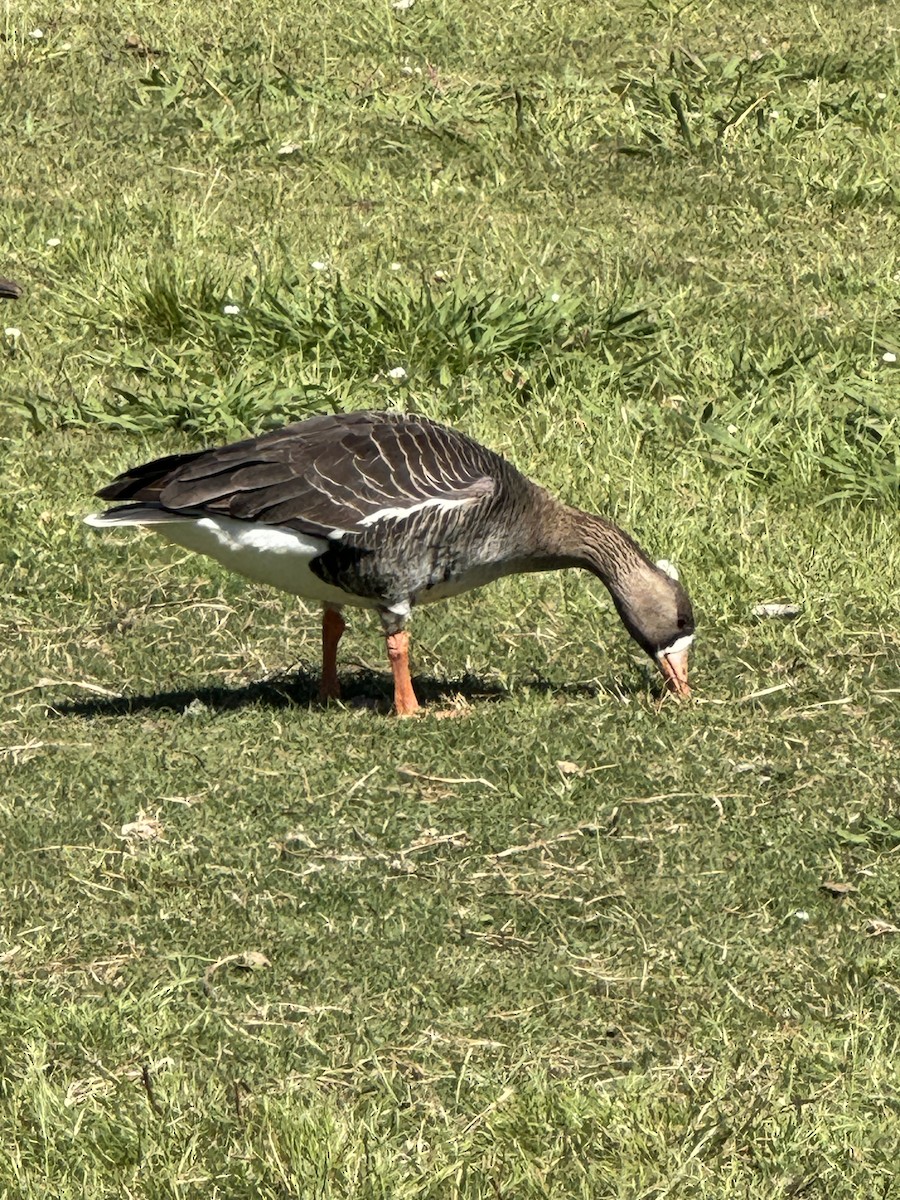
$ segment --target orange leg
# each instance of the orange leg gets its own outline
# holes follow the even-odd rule
[[[387,634],[386,638],[388,653],[393,675],[395,691],[394,707],[397,715],[403,717],[412,715],[420,708],[414,691],[409,669],[408,649],[409,636],[405,629],[401,631]]]
[[[340,699],[340,685],[337,672],[337,651],[339,642],[346,628],[346,624],[339,609],[327,606],[323,609],[322,628],[322,669],[320,687],[320,699],[323,701]]]

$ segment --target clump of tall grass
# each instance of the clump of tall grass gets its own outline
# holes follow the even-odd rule
[[[818,501],[882,499],[894,503],[900,494],[900,415],[896,394],[897,372],[881,364],[871,338],[850,339],[837,350],[826,332],[798,328],[741,338],[730,351],[702,331],[687,343],[622,289],[570,288],[563,294],[526,286],[423,276],[412,280],[377,274],[357,284],[317,262],[306,276],[292,272],[235,282],[212,273],[190,274],[178,264],[140,278],[118,280],[112,303],[107,298],[92,317],[96,343],[79,352],[98,370],[100,386],[76,397],[7,397],[6,405],[36,425],[99,425],[145,433],[179,430],[205,442],[243,436],[328,408],[417,407],[452,422],[486,406],[551,421],[577,413],[600,418],[608,446],[636,435],[641,455],[693,460],[704,474],[738,476],[749,486]]]
[[[154,276],[134,298],[122,328],[151,346],[169,346],[185,339],[234,360],[252,354],[270,360],[279,355],[295,354],[340,368],[343,373],[372,375],[403,363],[423,383],[444,383],[476,367],[547,362],[565,354],[586,352],[628,326],[632,338],[647,331],[636,324],[643,314],[625,311],[617,300],[601,311],[591,308],[577,292],[563,296],[510,284],[508,288],[460,279],[422,278],[410,283],[390,278],[375,286],[355,285],[322,269],[309,279],[291,277],[260,285],[248,279],[236,289],[221,280],[204,277],[179,283],[169,277]]]
[[[53,404],[32,398],[18,407],[34,424],[101,424],[146,432],[181,429],[208,437],[234,435],[297,418],[317,409],[410,404],[425,393],[449,396],[469,386],[488,387],[523,404],[546,393],[576,362],[629,371],[645,362],[653,325],[644,310],[629,308],[621,295],[600,303],[576,291],[563,295],[511,283],[507,286],[423,277],[409,282],[393,278],[355,285],[323,268],[304,278],[293,275],[236,283],[208,273],[193,277],[171,268],[134,282],[119,280],[116,297],[95,315],[96,343],[80,352],[101,375],[103,390]]]

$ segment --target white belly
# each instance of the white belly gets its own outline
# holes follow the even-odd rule
[[[252,580],[310,600],[368,608],[378,607],[376,600],[347,593],[325,582],[312,572],[309,563],[329,548],[327,540],[313,537],[279,526],[270,526],[224,517],[206,517],[194,520],[181,519],[147,525],[153,532],[178,545],[214,559],[230,570]]]

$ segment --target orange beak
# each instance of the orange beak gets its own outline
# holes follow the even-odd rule
[[[691,690],[688,684],[688,648],[660,655],[658,659],[661,670],[665,679],[666,686],[669,691],[681,698],[686,698],[690,696]]]

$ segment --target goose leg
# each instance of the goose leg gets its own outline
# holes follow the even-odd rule
[[[320,687],[320,699],[323,701],[340,699],[340,686],[337,670],[337,651],[339,642],[346,628],[346,624],[338,607],[327,605],[323,608],[322,627],[322,667]]]
[[[409,634],[404,630],[386,634],[387,649],[393,675],[395,692],[394,705],[397,716],[404,717],[412,715],[419,709],[410,674],[408,652]]]

